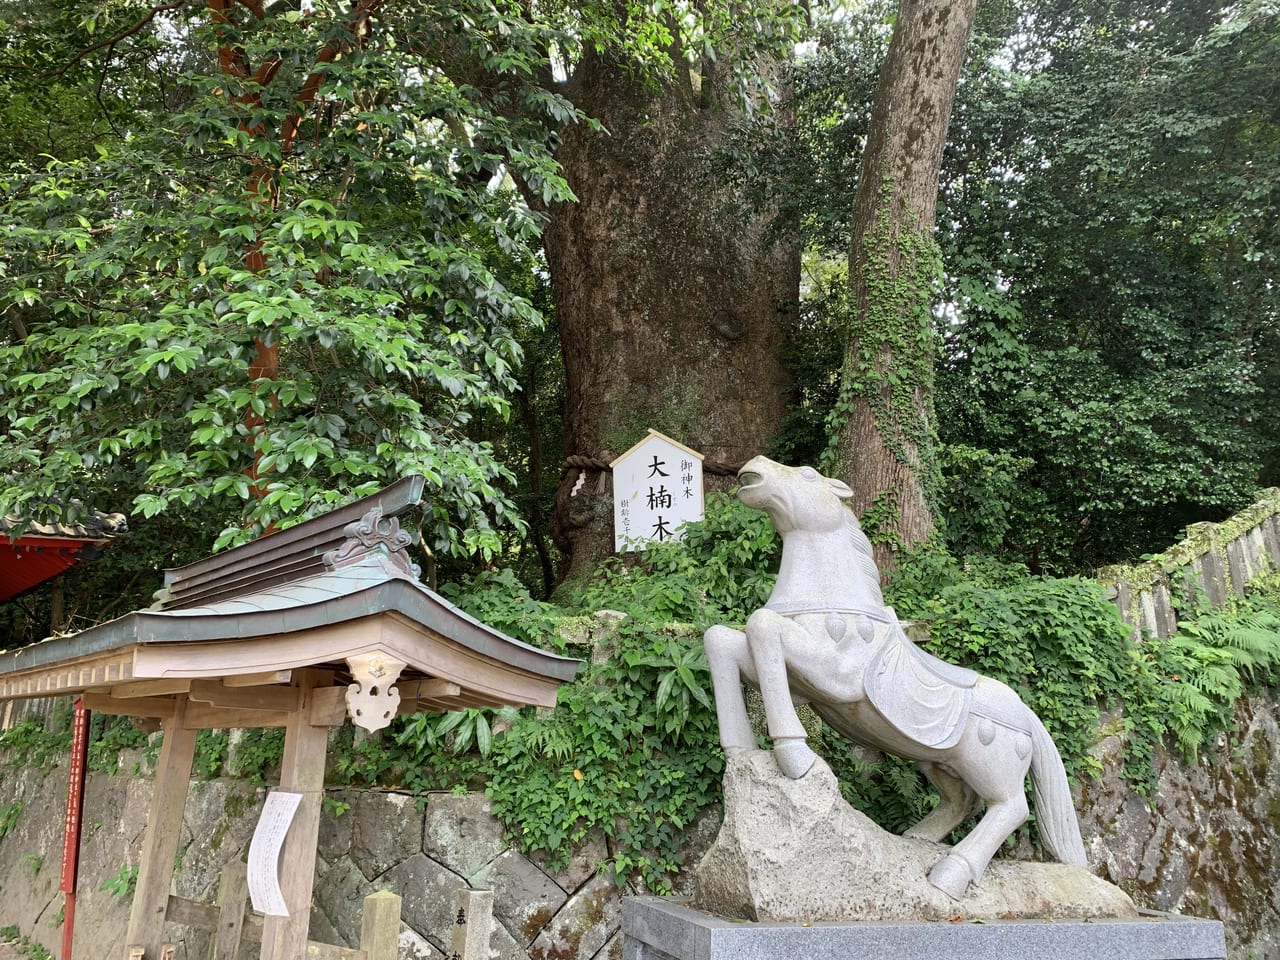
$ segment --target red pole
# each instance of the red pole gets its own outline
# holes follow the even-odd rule
[[[71,751],[68,795],[64,823],[64,843],[60,889],[65,895],[65,902],[61,960],[72,960],[72,946],[74,926],[76,891],[88,741],[89,711],[85,708],[81,697],[76,697]]]

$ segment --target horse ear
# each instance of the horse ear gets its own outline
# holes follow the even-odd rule
[[[853,494],[852,490],[843,482],[837,479],[831,478],[824,478],[827,484],[836,494],[840,499],[845,500],[852,498]]]

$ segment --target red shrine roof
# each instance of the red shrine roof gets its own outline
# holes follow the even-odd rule
[[[116,539],[127,535],[127,521],[122,513],[107,514],[96,511],[79,522],[47,524],[26,521],[14,515],[0,517],[0,602],[12,600],[60,574],[81,560],[93,559]]]

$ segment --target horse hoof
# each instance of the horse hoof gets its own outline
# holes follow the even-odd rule
[[[928,875],[929,883],[956,900],[962,899],[973,877],[969,864],[960,855],[950,854],[934,865]]]
[[[773,751],[775,760],[781,772],[790,779],[800,779],[810,770],[818,758],[803,740],[796,740],[775,743]]]

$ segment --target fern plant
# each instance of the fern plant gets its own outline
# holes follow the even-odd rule
[[[1165,641],[1150,637],[1145,643],[1163,680],[1159,693],[1164,705],[1165,726],[1185,755],[1193,759],[1202,746],[1230,725],[1235,701],[1251,686],[1270,685],[1280,679],[1280,607],[1264,592],[1250,593],[1214,610],[1200,604],[1194,615],[1180,622],[1178,633]]]

